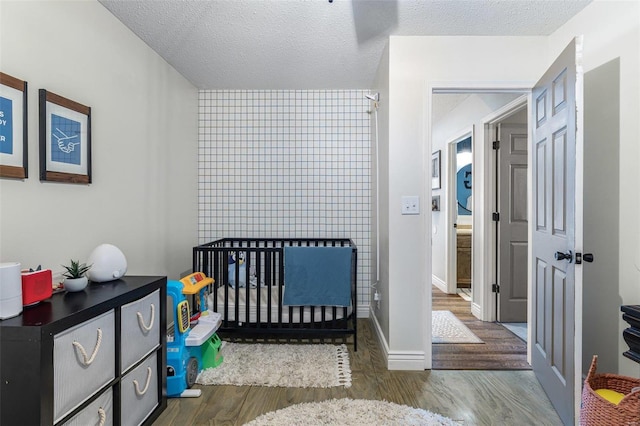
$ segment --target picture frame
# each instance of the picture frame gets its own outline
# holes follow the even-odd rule
[[[28,140],[27,105],[27,82],[4,73],[0,72],[0,177],[19,179],[26,179],[28,175]]]
[[[432,189],[441,189],[441,150],[432,153],[432,168],[431,172],[432,182]]]
[[[84,184],[91,184],[91,108],[43,89],[39,89],[39,124],[40,162],[40,180],[45,181]]]
[[[432,196],[432,211],[440,211],[440,196],[438,195],[436,196]]]

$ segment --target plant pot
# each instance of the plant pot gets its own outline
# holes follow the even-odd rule
[[[88,278],[85,276],[78,278],[65,278],[63,285],[65,290],[69,292],[76,292],[81,291],[85,289],[88,283]]]

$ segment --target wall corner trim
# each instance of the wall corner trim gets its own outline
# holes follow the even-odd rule
[[[425,370],[425,353],[422,351],[391,351],[376,316],[372,310],[370,316],[379,341],[388,370],[400,370],[421,371]]]

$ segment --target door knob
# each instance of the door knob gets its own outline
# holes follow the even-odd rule
[[[594,261],[594,257],[592,253],[588,253],[582,254],[578,252],[577,254],[576,252],[576,264],[581,264],[583,260],[586,262],[590,263]]]
[[[556,252],[554,256],[556,260],[567,260],[570,262],[572,261],[573,257],[572,252],[570,251],[566,252],[568,253]]]

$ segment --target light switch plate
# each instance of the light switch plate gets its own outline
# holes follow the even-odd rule
[[[416,215],[420,213],[419,202],[419,196],[402,196],[402,207],[401,205],[403,215]]]

